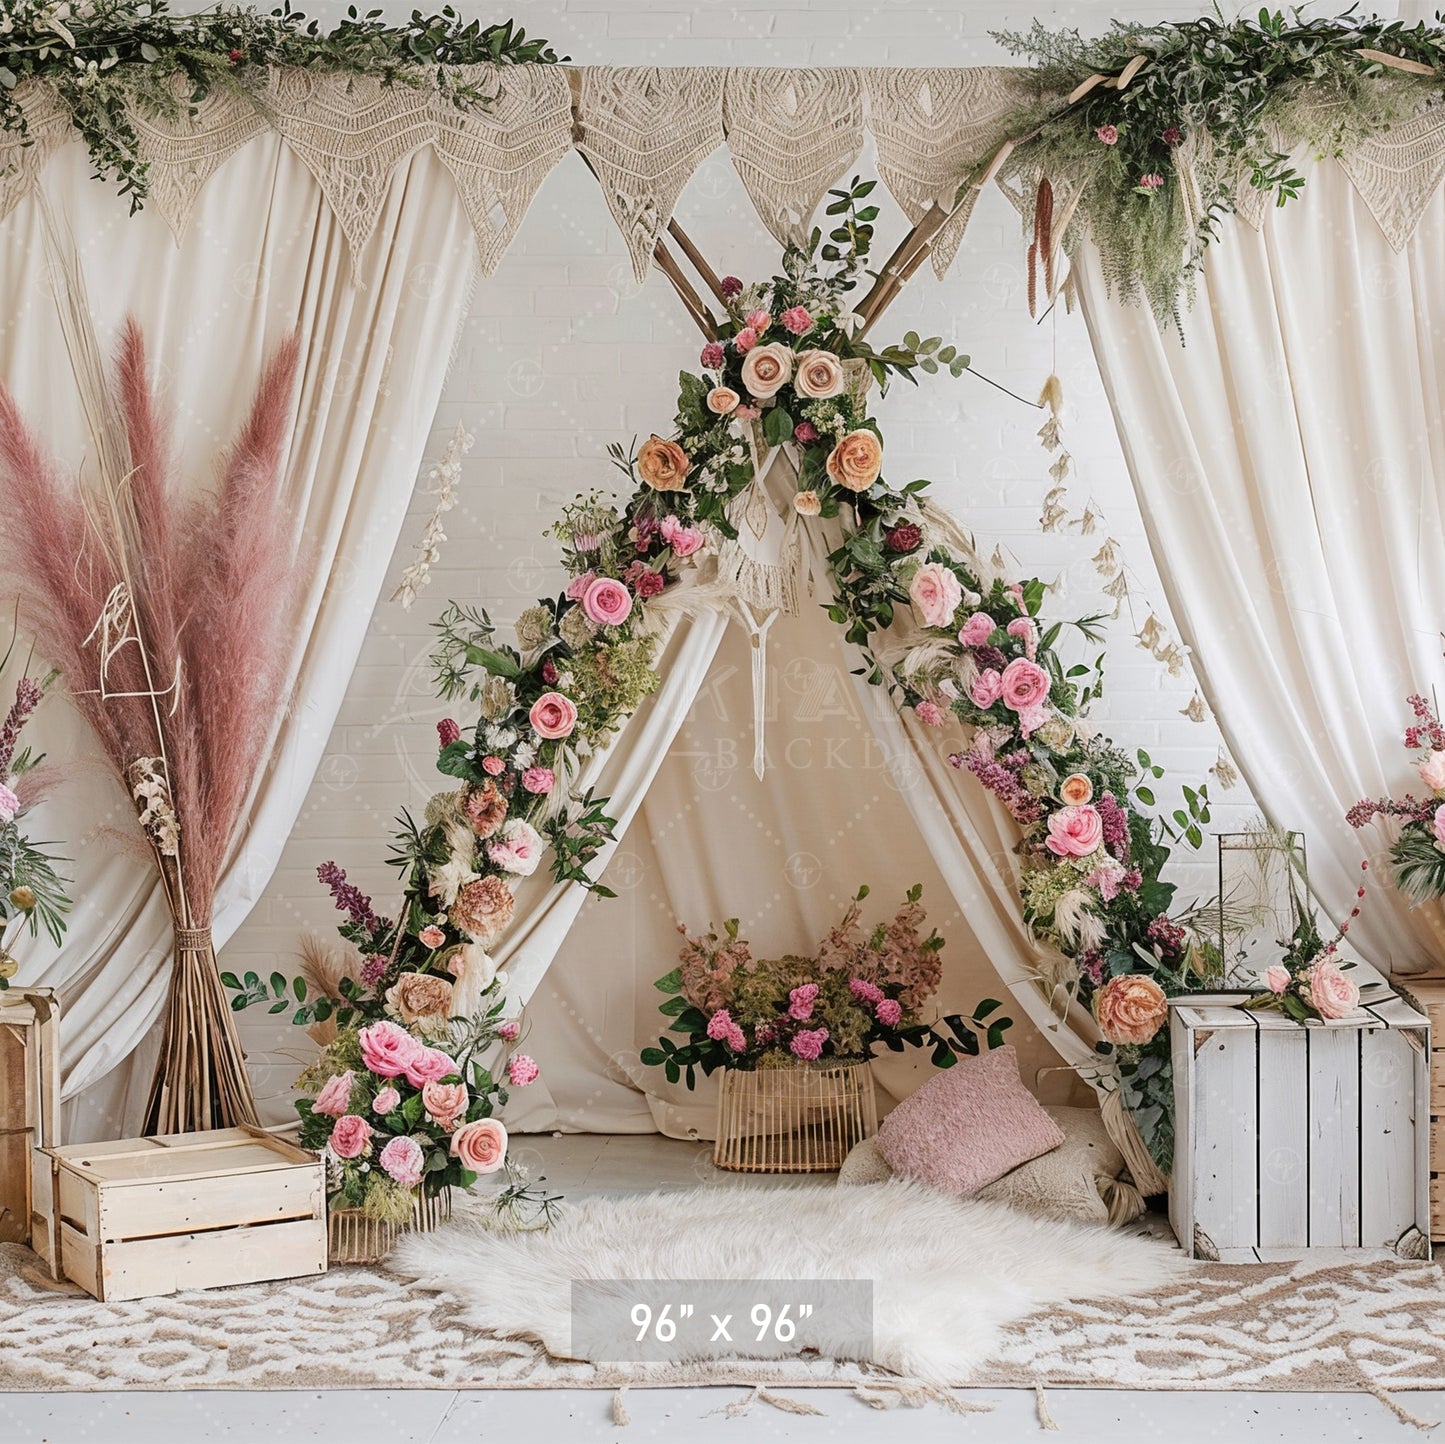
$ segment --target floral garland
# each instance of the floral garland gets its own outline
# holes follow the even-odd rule
[[[114,179],[134,212],[142,207],[148,188],[147,165],[139,159],[138,137],[129,113],[133,106],[150,116],[177,121],[215,89],[227,89],[260,102],[270,67],[290,67],[377,77],[384,85],[434,86],[460,109],[484,109],[492,98],[477,84],[454,75],[455,67],[478,64],[557,63],[558,57],[545,40],[531,39],[511,21],[487,26],[463,20],[449,5],[435,16],[416,11],[401,26],[386,25],[379,10],[362,15],[354,8],[333,29],[325,30],[286,0],[270,14],[231,4],[188,15],[171,15],[166,0],[15,0],[0,11],[0,129],[28,136],[26,115],[17,91],[22,80],[44,81],[70,112],[72,123],[88,147],[98,177]]]
[[[1352,15],[1315,19],[1268,9],[1230,22],[1214,16],[1151,25],[1116,21],[1105,35],[1086,39],[1075,29],[1054,32],[1037,22],[1028,32],[994,35],[1009,51],[1032,58],[1040,99],[1006,119],[1005,129],[1022,140],[1007,159],[1006,174],[1044,179],[1035,216],[1035,258],[1051,269],[1054,229],[1052,193],[1063,181],[1077,196],[1077,213],[1102,253],[1107,280],[1122,299],[1146,299],[1162,324],[1178,317],[1220,218],[1236,210],[1241,187],[1268,193],[1281,205],[1298,195],[1305,181],[1278,146],[1279,135],[1306,140],[1322,155],[1339,155],[1359,140],[1397,123],[1440,99],[1445,65],[1445,28]]]

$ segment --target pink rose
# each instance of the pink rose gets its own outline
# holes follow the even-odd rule
[[[1045,844],[1049,851],[1060,857],[1086,857],[1096,851],[1103,842],[1103,823],[1099,812],[1091,805],[1062,807],[1050,816],[1048,822],[1048,835]]]
[[[421,1181],[424,1158],[423,1149],[412,1137],[401,1136],[392,1138],[382,1150],[378,1161],[387,1174],[397,1183],[405,1187],[413,1187]]]
[[[953,570],[940,562],[926,562],[918,569],[909,585],[909,595],[915,617],[922,627],[940,627],[949,624],[962,599],[962,586]]]
[[[336,1118],[340,1117],[347,1112],[354,1081],[354,1074],[350,1069],[329,1079],[316,1098],[312,1111]]]
[[[524,1087],[534,1082],[541,1072],[538,1065],[529,1055],[517,1054],[508,1061],[508,1082],[515,1087]]]
[[[793,335],[803,335],[813,327],[813,319],[805,307],[798,305],[787,309],[781,313],[780,319],[783,326]]]
[[[1344,1018],[1354,1011],[1359,1001],[1359,989],[1341,970],[1337,964],[1327,959],[1313,964],[1309,971],[1309,1001],[1322,1018],[1333,1020]]]
[[[976,612],[968,617],[959,633],[960,645],[967,647],[975,647],[987,644],[996,628],[995,620],[988,613]]]
[[[945,717],[943,711],[936,703],[924,700],[915,705],[914,710],[915,714],[921,722],[930,727],[940,727],[944,725]]]
[[[443,929],[433,924],[424,927],[418,935],[419,940],[425,947],[434,950],[442,946],[446,939],[446,935]]]
[[[576,726],[577,710],[575,704],[563,694],[553,691],[542,694],[533,704],[529,713],[529,720],[534,731],[542,738],[552,740],[564,738],[570,735]],[[612,583],[624,592],[619,583]]]
[[[819,439],[819,434],[812,422],[804,421],[797,424],[794,428],[794,437],[800,444],[809,444]]]
[[[976,706],[986,709],[995,704],[1001,696],[1003,688],[1001,675],[996,669],[990,668],[981,671],[975,679],[970,688],[970,697]]]
[[[372,1135],[372,1127],[364,1118],[347,1113],[336,1121],[329,1140],[329,1147],[337,1157],[349,1160],[358,1157],[369,1145]]]
[[[500,776],[505,770],[505,763],[503,759],[494,755],[488,755],[482,759],[482,768],[488,775],[493,777]]]
[[[589,569],[588,571],[570,580],[565,591],[567,598],[580,603],[588,588],[596,578],[595,570]]]
[[[20,800],[17,794],[7,785],[0,783],[0,823],[7,823],[13,820],[20,809]]]
[[[1432,829],[1438,842],[1445,847],[1445,803],[1434,813]]]
[[[1050,679],[1048,673],[1035,663],[1025,658],[1017,658],[1008,664],[1002,674],[1002,696],[1006,706],[1019,713],[1039,707],[1049,695]]]
[[[615,579],[602,577],[595,580],[588,588],[582,600],[582,606],[585,613],[592,621],[600,625],[621,625],[631,613],[633,600],[628,589]]]
[[[372,1105],[373,1111],[379,1115],[384,1116],[395,1110],[401,1102],[401,1095],[395,1087],[387,1086],[377,1093]]]
[[[761,309],[755,309],[748,314],[745,319],[746,327],[758,334],[765,333],[772,323],[772,317],[768,311]]]
[[[420,1088],[429,1082],[435,1082],[458,1072],[458,1065],[451,1057],[440,1050],[421,1045],[405,1070],[405,1076],[412,1086]]]
[[[404,1074],[415,1056],[422,1050],[422,1046],[412,1034],[396,1023],[383,1020],[361,1028],[358,1037],[362,1061],[367,1070],[381,1078],[394,1078]]]
[[[1266,969],[1263,975],[1263,983],[1272,994],[1281,995],[1285,993],[1291,984],[1291,974],[1288,968],[1281,964],[1273,964]]]
[[[494,1173],[504,1165],[507,1148],[507,1132],[499,1120],[487,1118],[466,1123],[452,1135],[450,1150],[466,1169],[479,1174]]]
[[[1105,124],[1096,128],[1096,136],[1103,144],[1111,146],[1117,143],[1119,132],[1113,124]]]
[[[1427,758],[1419,764],[1419,773],[1426,786],[1437,792],[1445,788],[1445,750],[1432,750]]]
[[[513,1041],[520,1035],[521,1027],[519,1020],[509,1020],[499,1025],[496,1031],[499,1037],[507,1041]]]
[[[900,1001],[884,997],[876,1006],[875,1015],[878,1021],[889,1027],[897,1026],[902,1016],[902,1009]]]
[[[1036,628],[1031,618],[1021,617],[1010,621],[1006,630],[1009,635],[1023,641],[1027,657],[1031,660],[1035,657],[1037,638]]]
[[[693,555],[704,545],[705,537],[701,529],[683,523],[675,516],[670,515],[663,520],[660,531],[663,540],[672,550],[676,556],[683,558]]]
[[[532,767],[525,770],[522,776],[522,785],[526,791],[535,795],[543,795],[551,793],[555,784],[555,778],[552,769],[544,767]]]
[[[506,872],[519,876],[530,876],[536,870],[545,846],[542,836],[529,824],[522,819],[513,819],[503,830],[499,838],[488,846],[487,855],[492,863]]]
[[[450,1084],[433,1081],[422,1085],[422,1103],[427,1113],[439,1127],[449,1130],[466,1111],[470,1101],[466,1086],[461,1083]]]
[[[745,327],[734,336],[733,344],[736,351],[740,354],[747,354],[758,342],[758,333],[753,327]]]

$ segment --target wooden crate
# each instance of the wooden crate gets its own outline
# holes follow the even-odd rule
[[[51,1147],[59,1143],[59,1005],[50,989],[12,987],[0,993],[0,1242],[29,1242],[32,1207],[30,1159],[32,1147]]]
[[[1280,1259],[1305,1250],[1391,1249],[1403,1257],[1429,1256],[1429,1024],[1427,1018],[1396,995],[1366,1004],[1351,1020],[1299,1024],[1276,1012],[1257,1013],[1219,1002],[1193,1003],[1182,997],[1170,1008],[1177,1136],[1169,1215],[1179,1241],[1191,1255],[1231,1262]]]
[[[1401,994],[1427,1016],[1431,1024],[1429,1165],[1430,1177],[1430,1231],[1432,1240],[1445,1243],[1445,980],[1427,980],[1408,978],[1392,978],[1391,982]]]
[[[54,1275],[76,1282],[100,1300],[117,1301],[190,1290],[323,1273],[327,1267],[326,1193],[323,1164],[313,1156],[256,1128],[244,1128],[33,1150],[34,1247],[45,1256]]]

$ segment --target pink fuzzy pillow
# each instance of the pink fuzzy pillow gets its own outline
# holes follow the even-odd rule
[[[1064,1134],[1026,1088],[1019,1075],[1015,1048],[1006,1045],[975,1057],[964,1057],[901,1103],[884,1119],[877,1136],[878,1151],[895,1173],[966,1199],[1013,1169],[1063,1144]]]

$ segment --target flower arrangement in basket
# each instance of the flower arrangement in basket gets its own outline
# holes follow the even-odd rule
[[[922,1014],[940,984],[942,938],[933,930],[925,937],[921,887],[913,887],[891,921],[864,931],[860,908],[870,889],[862,887],[840,921],[819,943],[816,956],[755,960],[735,918],[725,922],[722,935],[690,936],[679,923],[684,939],[679,966],[654,985],[668,996],[659,1009],[673,1019],[669,1031],[687,1036],[682,1046],[666,1035],[640,1055],[645,1065],[662,1067],[669,1081],[694,1086],[698,1067],[708,1076],[720,1067],[751,1070],[866,1062],[879,1046],[892,1050],[931,1045],[936,1066],[952,1066],[959,1052],[977,1054],[981,1035],[990,1048],[1000,1045],[1012,1019],[995,1016],[1003,1004],[991,998],[980,1003],[969,1018],[957,1013],[929,1023]]]

